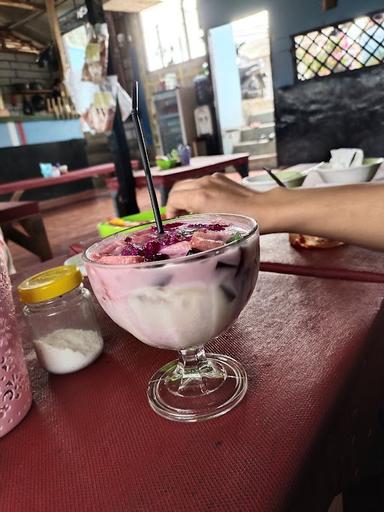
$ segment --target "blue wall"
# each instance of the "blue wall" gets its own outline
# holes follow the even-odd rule
[[[235,44],[233,38],[233,34],[231,25],[227,24],[212,30],[210,37],[210,49],[212,53],[211,66],[214,71],[213,82],[216,100],[216,108],[222,132],[227,130],[238,129],[244,124],[242,109],[242,104],[240,80],[236,59]],[[228,108],[228,98],[230,98],[231,109]]]
[[[338,7],[323,13],[322,8],[322,0],[199,0],[200,21],[202,28],[207,29],[224,24],[265,9],[269,10],[270,18],[271,42],[271,51],[274,86],[276,88],[293,84],[294,80],[294,73],[291,49],[291,35],[329,24],[347,19],[378,10],[384,10],[383,0],[338,0]]]
[[[23,125],[25,136],[26,136],[27,144],[38,144],[65,141],[68,141],[74,139],[83,139],[84,135],[81,129],[80,120],[78,119],[72,119],[70,120],[62,120],[30,122],[24,122]]]

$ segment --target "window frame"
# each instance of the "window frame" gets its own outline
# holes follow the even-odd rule
[[[327,75],[321,76],[317,75],[303,80],[299,78],[297,69],[298,61],[296,57],[296,45],[295,38],[299,36],[305,36],[312,32],[319,32],[326,28],[333,28],[338,30],[339,25],[352,22],[357,18],[366,17],[373,17],[378,14],[384,14],[384,8],[374,11],[360,14],[353,17],[337,21],[333,23],[329,23],[325,25],[318,26],[295,33],[290,36],[291,42],[291,51],[290,49],[294,72],[294,84],[302,84],[314,80],[321,80],[328,79],[337,75],[348,76],[353,73],[360,72],[364,72],[369,69],[373,69],[381,65],[384,65],[384,62],[380,62],[369,66],[362,66],[356,69],[348,69],[336,72],[332,71]]]
[[[149,69],[148,57],[144,34],[142,17],[139,16],[140,31],[141,30],[144,49],[144,53],[146,69],[146,73],[156,73],[179,66],[191,61],[207,56],[207,46],[205,38],[201,37],[205,48],[205,52],[202,56],[192,57],[191,52],[191,48],[189,39],[189,35],[187,27],[187,19],[184,4],[184,0],[178,0],[180,9],[181,16],[183,23],[182,28],[184,35],[186,43],[186,50],[189,58],[178,63],[169,64],[152,70]],[[196,11],[198,15],[198,2],[196,5]],[[164,50],[161,46],[161,51],[164,52]]]

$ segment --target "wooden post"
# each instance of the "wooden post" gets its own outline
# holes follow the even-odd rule
[[[60,30],[59,23],[55,7],[55,3],[54,0],[45,0],[46,10],[52,36],[57,48],[59,59],[61,78],[64,79],[68,68],[68,64],[65,51],[63,42]]]
[[[323,10],[324,11],[326,11],[337,7],[337,0],[323,0],[323,6],[322,4]]]
[[[119,216],[125,216],[139,212],[136,198],[135,187],[135,183],[130,160],[130,153],[125,131],[118,103],[117,102],[112,132],[108,135],[109,145],[115,165],[116,173],[119,185],[116,201],[116,207]],[[93,25],[106,22],[105,15],[102,5],[102,0],[84,0],[88,11],[88,21]],[[113,52],[112,47],[117,43],[110,34],[109,46],[108,75],[118,74],[118,70],[114,69],[112,56]],[[112,18],[109,23],[113,22]]]
[[[110,52],[109,55],[113,62],[111,62],[113,71],[117,74],[119,82],[125,90],[128,90],[128,85],[124,71],[123,64],[121,58],[119,49],[117,43],[117,37],[114,20],[113,13],[110,11],[104,13],[106,23],[108,27]]]

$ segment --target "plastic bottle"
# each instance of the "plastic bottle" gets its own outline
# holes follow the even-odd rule
[[[29,377],[25,363],[24,356],[20,340],[11,289],[11,284],[7,269],[5,257],[4,244],[0,239],[0,438],[6,434],[21,422],[28,412],[32,402],[32,398]]]

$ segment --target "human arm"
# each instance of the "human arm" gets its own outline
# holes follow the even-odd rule
[[[377,250],[384,251],[384,184],[365,184],[327,187],[288,189],[277,187],[265,192],[258,192],[250,190],[220,174],[194,180],[187,180],[176,183],[170,193],[167,208],[168,215],[173,216],[187,211],[196,213],[213,212],[239,213],[255,218],[260,224],[261,233],[286,232],[296,232],[324,237],[358,245]]]

